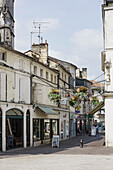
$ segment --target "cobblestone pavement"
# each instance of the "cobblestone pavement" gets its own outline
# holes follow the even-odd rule
[[[52,148],[50,144],[46,145],[43,145],[35,147],[31,147],[23,149],[24,148],[20,149],[10,150],[6,152],[2,153],[1,151],[0,156],[0,170],[13,170],[11,169],[18,170],[54,170],[83,170],[87,169],[88,170],[113,170],[113,148],[107,148],[103,146],[104,140],[104,134],[103,136],[102,134],[97,137],[93,137],[85,135],[86,136],[79,136],[66,140],[60,142],[60,148]],[[80,139],[84,139],[84,147],[80,149],[79,143],[80,145]]]
[[[102,154],[106,155],[113,154],[113,148],[105,148],[107,147],[103,146],[104,142],[104,136],[105,135],[101,134],[97,137],[94,137],[86,135],[84,136],[77,136],[73,138],[61,141],[60,144],[60,148],[52,148],[51,144],[42,145],[34,147],[24,148],[9,150],[3,153],[4,152],[0,152],[0,159],[6,158],[7,157],[11,157],[23,155],[31,155],[48,154],[81,154],[104,155]],[[84,143],[84,147],[82,148],[80,148],[80,139],[83,139]]]

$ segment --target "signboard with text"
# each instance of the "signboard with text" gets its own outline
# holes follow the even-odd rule
[[[53,135],[52,146],[53,147],[59,147],[59,135]]]

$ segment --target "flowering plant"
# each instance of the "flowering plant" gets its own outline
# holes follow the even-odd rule
[[[61,99],[60,91],[57,89],[52,89],[48,95],[48,97],[51,99],[49,100],[56,102],[54,103],[59,103]]]
[[[99,103],[99,101],[97,97],[92,97],[91,99],[91,103],[94,107],[95,106]]]
[[[69,104],[77,109],[80,109],[81,108],[80,104],[82,100],[88,100],[89,95],[88,91],[87,93],[88,88],[81,86],[83,87],[78,88],[77,91],[76,95],[74,97],[73,96],[69,102]]]

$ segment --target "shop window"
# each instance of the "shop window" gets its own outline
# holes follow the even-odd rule
[[[46,79],[48,80],[49,79],[48,72],[46,72]]]
[[[50,120],[44,120],[44,139],[49,139],[50,137]]]
[[[40,139],[40,120],[38,119],[33,119],[33,136],[34,142],[37,141],[41,140]]]
[[[52,120],[52,135],[57,135],[57,120]]]
[[[40,69],[40,76],[43,77],[43,69]]]

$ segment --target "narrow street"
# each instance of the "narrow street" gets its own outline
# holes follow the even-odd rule
[[[23,149],[10,150],[4,153],[0,152],[0,169],[3,170],[7,169],[8,170],[14,169],[16,170],[20,169],[25,170],[33,169],[34,170],[36,169],[41,170],[48,170],[52,169],[57,170],[55,169],[61,170],[65,169],[67,170],[71,170],[78,169],[76,170],[89,169],[93,169],[102,170],[100,169],[107,170],[112,170],[113,168],[113,149],[104,147],[103,145],[104,141],[104,135],[100,133],[99,137],[83,136],[84,137],[79,136],[60,142],[60,148],[52,148],[51,145],[43,145],[35,147]],[[79,143],[80,139],[84,139],[84,147],[80,149]]]

